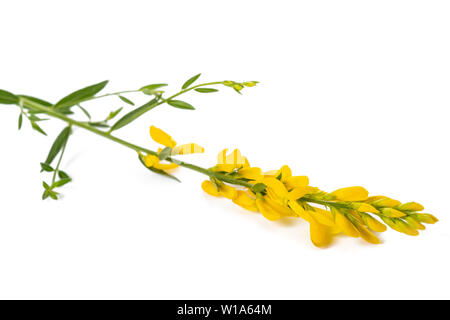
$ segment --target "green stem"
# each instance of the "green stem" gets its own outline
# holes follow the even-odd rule
[[[158,153],[154,151],[134,144],[114,136],[91,126],[89,124],[72,119],[63,114],[56,112],[53,108],[44,106],[28,99],[21,97],[21,103],[29,108],[41,111],[53,117],[61,120],[71,125],[79,127],[112,141],[120,144],[137,152],[142,152],[153,155],[158,155]],[[208,176],[216,178],[224,182],[251,188],[253,185],[245,181],[233,178],[217,172],[192,164],[169,157],[165,160],[179,165],[180,166],[193,170]],[[171,98],[180,94],[179,93],[171,97]]]
[[[52,179],[52,186],[55,182],[57,173],[58,173],[61,162],[66,148],[67,142],[68,141],[67,139],[62,147],[59,159],[55,168]]]

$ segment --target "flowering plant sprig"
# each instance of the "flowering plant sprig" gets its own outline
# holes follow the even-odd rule
[[[46,135],[39,123],[47,116],[61,120],[67,124],[54,141],[46,158],[41,164],[41,171],[52,173],[50,182],[43,182],[44,189],[42,199],[59,199],[59,188],[72,181],[71,177],[60,168],[61,162],[74,126],[82,128],[137,152],[139,161],[149,170],[160,175],[179,181],[171,172],[179,166],[196,171],[210,178],[202,183],[201,187],[209,195],[228,198],[238,205],[247,210],[260,213],[267,219],[273,221],[288,217],[302,218],[310,224],[310,236],[314,245],[321,247],[327,246],[334,236],[341,233],[351,237],[360,237],[370,243],[377,244],[381,242],[375,233],[385,231],[387,226],[397,231],[410,235],[418,235],[418,230],[426,229],[423,223],[433,224],[438,221],[433,215],[420,212],[425,208],[417,202],[403,203],[385,196],[369,196],[367,190],[358,186],[339,189],[329,194],[315,187],[310,186],[308,176],[294,176],[287,164],[276,170],[264,172],[258,167],[251,166],[248,160],[236,149],[227,155],[227,148],[219,153],[216,165],[206,168],[182,161],[177,156],[204,152],[204,148],[195,143],[177,144],[169,134],[154,126],[150,126],[149,132],[152,139],[161,146],[155,151],[142,147],[117,137],[113,133],[128,125],[151,110],[163,104],[176,108],[187,110],[195,109],[190,103],[175,98],[190,91],[201,93],[213,93],[219,91],[215,87],[221,85],[229,87],[240,93],[246,87],[254,87],[258,81],[237,82],[228,80],[193,85],[201,75],[197,74],[185,81],[179,92],[167,97],[162,89],[168,85],[161,83],[147,85],[135,90],[130,90],[98,95],[109,81],[101,82],[76,91],[53,103],[27,95],[18,95],[0,89],[0,104],[17,105],[20,110],[18,126],[21,130],[24,118],[30,122],[32,128],[41,134]],[[83,103],[108,96],[116,96],[121,102],[134,108],[120,117],[123,107],[111,111],[108,116],[101,120],[93,120]],[[145,94],[151,97],[149,101],[138,107],[128,95],[135,93]],[[73,116],[77,108],[87,117],[87,121],[76,120]]]

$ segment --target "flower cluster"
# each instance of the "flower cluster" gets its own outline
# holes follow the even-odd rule
[[[173,163],[166,163],[160,162],[170,156],[179,155],[191,154],[196,153],[204,153],[204,148],[195,143],[191,143],[179,145],[173,140],[171,136],[162,130],[154,126],[150,126],[150,135],[153,140],[162,145],[166,147],[164,149],[158,148],[158,155],[147,154],[145,155],[140,155],[141,159],[146,167],[161,170],[168,170],[177,168],[179,164]]]
[[[319,247],[327,246],[331,241],[333,236],[342,233],[351,237],[360,237],[370,243],[377,244],[381,242],[374,232],[382,232],[386,231],[386,225],[397,231],[410,235],[418,235],[418,230],[426,229],[422,223],[434,223],[438,220],[433,215],[417,212],[424,210],[423,206],[415,202],[403,203],[384,196],[375,196],[369,197],[367,190],[362,187],[351,187],[339,189],[331,193],[327,193],[309,185],[309,177],[292,175],[291,169],[286,165],[277,170],[263,173],[260,168],[250,166],[249,162],[237,149],[227,155],[226,149],[219,153],[217,164],[211,170],[221,175],[228,176],[243,182],[244,187],[238,188],[230,185],[213,176],[202,183],[202,188],[208,195],[225,197],[247,210],[261,213],[267,219],[273,221],[286,217],[297,217],[302,218],[308,222],[310,227],[310,236],[313,244]],[[385,224],[381,223],[376,217],[380,218]]]

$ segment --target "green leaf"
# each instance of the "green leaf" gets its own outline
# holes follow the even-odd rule
[[[158,153],[158,157],[160,160],[164,160],[170,156],[172,151],[172,148],[168,147],[167,147],[162,150],[162,151]]]
[[[110,132],[117,130],[127,125],[145,113],[157,106],[158,99],[156,98],[139,107],[126,114],[115,123],[114,124],[110,130]]]
[[[196,91],[202,93],[209,93],[218,92],[219,90],[212,88],[196,88],[198,89],[193,89]]]
[[[144,167],[153,172],[166,177],[174,180],[178,182],[181,182],[178,178],[170,174],[163,170],[158,169],[151,167],[147,167],[144,162],[141,156],[138,156],[139,160],[144,166]]]
[[[43,129],[42,131],[42,129],[36,122],[32,121],[31,124],[32,128],[42,134],[46,136],[47,136],[47,135]]]
[[[19,97],[7,91],[3,90],[0,89],[0,104],[18,104],[19,102]]]
[[[159,84],[153,84],[147,85],[139,89],[141,91],[147,90],[149,91],[153,91],[157,89],[168,85],[166,84],[161,83]]]
[[[264,184],[262,183],[258,183],[254,185],[253,186],[251,189],[254,193],[259,193],[265,191],[265,189],[268,187]]]
[[[133,102],[127,98],[123,96],[119,95],[119,98],[124,102],[133,106],[135,105],[134,102]]]
[[[88,122],[89,125],[94,127],[101,128],[109,128],[110,126],[102,121],[98,121],[100,122]]]
[[[44,200],[48,198],[50,194],[48,190],[45,190],[42,196],[42,200]]]
[[[67,142],[68,139],[71,132],[71,128],[69,127],[65,127],[56,138],[49,151],[47,158],[44,163],[50,165],[62,148]]]
[[[72,181],[72,179],[70,178],[65,178],[60,180],[59,180],[53,183],[52,188],[59,187],[60,187]]]
[[[182,87],[183,90],[187,88],[197,80],[201,75],[201,73],[198,74],[192,77],[185,82]]]
[[[53,191],[48,191],[49,193],[50,198],[54,200],[58,200],[58,193]]]
[[[76,91],[66,96],[56,103],[54,107],[57,108],[70,107],[79,103],[95,96],[99,92],[107,85],[108,81],[104,81],[84,88]]]
[[[22,126],[23,120],[23,113],[20,113],[18,120],[18,130],[20,130]]]
[[[52,167],[48,164],[40,162],[42,163],[40,163],[41,167],[41,172],[44,171],[48,172],[52,172],[54,171],[53,167]]]
[[[33,102],[40,104],[47,107],[51,107],[53,104],[49,102],[35,97],[24,95],[19,95],[19,97],[22,97]]]
[[[181,109],[191,110],[195,110],[195,108],[193,106],[186,102],[179,100],[168,100],[167,102],[170,106]]]
[[[49,185],[44,181],[42,183],[45,190],[50,190],[51,189]]]
[[[111,120],[112,119],[120,113],[123,108],[122,107],[114,111],[110,112],[109,117],[108,115],[107,120]]]
[[[91,117],[91,115],[89,113],[85,108],[80,105],[82,104],[77,104],[77,105],[87,117],[90,121]]]
[[[70,178],[68,174],[65,172],[61,170],[59,170],[58,173],[59,178],[62,179]]]

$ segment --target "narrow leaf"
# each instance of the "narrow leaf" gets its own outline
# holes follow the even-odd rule
[[[59,178],[62,179],[70,178],[68,174],[65,172],[61,170],[59,170],[58,173]]]
[[[65,178],[60,180],[59,180],[53,183],[52,188],[59,187],[60,187],[72,181],[72,179],[70,178]]]
[[[54,171],[53,167],[52,167],[49,165],[45,163],[40,162],[42,163],[40,163],[41,168],[41,172],[44,171],[48,172],[52,172]]]
[[[144,162],[140,155],[139,157],[138,155],[139,160],[144,166],[144,167],[153,172],[166,177],[174,180],[178,182],[181,182],[178,178],[170,174],[163,170],[158,169],[151,167],[147,167]]]
[[[162,87],[167,86],[167,84],[166,84],[160,83],[162,84],[152,84],[144,86],[138,90],[141,90],[139,91],[147,90],[152,91]]]
[[[22,126],[23,120],[23,113],[20,113],[18,120],[18,130],[20,130]]]
[[[91,119],[91,115],[89,113],[85,108],[81,106],[81,104],[76,105],[81,109],[79,110],[83,110],[81,111],[86,115],[89,120]]]
[[[154,98],[156,99],[154,99],[139,107],[126,114],[115,123],[112,127],[110,131],[113,132],[111,131],[117,130],[127,125],[155,107],[157,106],[158,99]]]
[[[198,74],[192,77],[185,82],[182,87],[183,90],[187,88],[197,80],[201,75],[201,73]]]
[[[110,126],[104,122],[88,122],[89,125],[94,127],[101,128],[109,128]]]
[[[42,196],[42,200],[44,200],[48,198],[50,194],[48,190],[45,190]]]
[[[123,108],[122,107],[114,111],[110,112],[109,117],[108,115],[107,120],[111,120],[112,119],[120,113]]]
[[[195,108],[193,106],[186,102],[179,100],[170,100],[166,102],[170,105],[170,106],[181,109],[191,110],[195,110]]]
[[[33,102],[40,104],[44,106],[49,107],[53,105],[53,104],[49,102],[35,97],[24,95],[19,95],[19,97],[22,97]]]
[[[18,104],[19,102],[19,97],[7,91],[3,90],[0,89],[0,104]]]
[[[123,96],[119,95],[119,98],[124,102],[133,106],[135,105],[134,102],[133,102],[127,98]]]
[[[46,160],[45,159],[45,164],[46,164],[50,165],[67,141],[71,132],[71,131],[70,127],[65,127],[56,138],[54,142],[51,147]]]
[[[209,93],[218,92],[219,90],[212,88],[198,88],[194,90],[200,93]]]
[[[46,189],[44,190],[49,190],[50,188],[50,186],[44,181],[42,183],[44,188]]]
[[[42,134],[46,136],[48,135],[45,132],[36,122],[32,121],[31,124],[32,128]]]
[[[57,108],[70,107],[79,103],[95,96],[99,92],[107,85],[108,81],[104,81],[97,84],[92,85],[76,91],[66,96],[56,103],[54,107]]]

